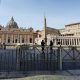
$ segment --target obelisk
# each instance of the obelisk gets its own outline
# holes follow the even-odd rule
[[[44,38],[46,46],[47,44],[47,38],[46,29],[47,25],[46,21],[46,17],[44,15]]]

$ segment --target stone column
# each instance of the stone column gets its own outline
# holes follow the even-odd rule
[[[32,33],[32,43],[34,43],[34,38]]]
[[[19,34],[16,36],[18,36],[17,41],[19,44]]]
[[[28,35],[26,35],[26,45],[28,41]]]
[[[62,45],[64,45],[63,42],[64,39],[62,39]]]
[[[73,45],[75,45],[75,42],[73,37]]]
[[[64,45],[66,45],[66,39],[64,39]]]
[[[71,45],[73,45],[73,39],[71,37]]]
[[[6,34],[6,45],[8,42],[8,34]]]
[[[62,44],[64,45],[64,38]]]
[[[28,34],[28,45],[30,43],[29,39],[30,37]]]
[[[54,44],[56,47],[57,43],[56,45],[57,42],[57,39],[54,40]]]
[[[2,34],[2,43],[4,43],[4,34]]]
[[[14,36],[14,44],[15,42],[15,34]]]
[[[12,35],[11,44],[13,44],[13,33]]]
[[[24,42],[26,45],[26,36],[25,34]]]
[[[20,43],[22,43],[22,35],[20,35]]]

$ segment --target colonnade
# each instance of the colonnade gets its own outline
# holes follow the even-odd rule
[[[54,46],[55,45],[72,45],[79,46],[80,44],[80,37],[78,36],[55,36],[57,37],[53,37]]]
[[[1,42],[0,43],[10,44],[19,43],[26,43],[24,44],[33,43],[33,36],[28,34],[23,34],[25,35],[21,34],[15,34],[17,35],[11,34],[2,34]],[[10,39],[10,42],[8,42],[8,39]],[[30,41],[30,37],[32,40],[31,42]],[[22,42],[22,40],[23,40],[23,41]]]

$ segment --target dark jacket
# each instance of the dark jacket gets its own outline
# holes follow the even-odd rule
[[[53,42],[51,40],[50,42],[50,46],[53,46]]]
[[[41,46],[45,46],[45,43],[42,39]]]

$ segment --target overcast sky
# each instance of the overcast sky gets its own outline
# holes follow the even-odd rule
[[[65,25],[70,23],[79,22],[80,22],[80,0],[1,0],[0,5],[0,24],[6,26],[6,25],[12,16],[14,17],[14,19],[17,23],[19,27],[24,27],[28,28],[29,27],[33,27],[35,30],[40,29],[40,30],[43,29],[44,23],[44,14],[46,17],[47,21],[47,25],[48,27],[59,28],[64,28]]]

